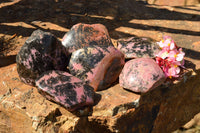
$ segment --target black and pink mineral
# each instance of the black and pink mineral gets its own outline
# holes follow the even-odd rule
[[[69,64],[69,69],[71,74],[83,80],[88,83],[93,87],[95,91],[99,90],[103,90],[110,86],[114,82],[116,81],[125,63],[124,55],[117,49],[112,46],[88,46],[90,47],[85,47],[74,52],[72,54]]]
[[[90,86],[82,82],[83,81],[79,79],[64,71],[52,70],[53,71],[48,71],[43,73],[36,81],[36,86],[38,87],[38,91],[45,97],[49,100],[53,101],[65,107],[67,110],[72,111],[79,109],[86,106],[92,106],[94,103],[94,89]]]
[[[101,45],[112,45],[112,42],[108,32],[105,26],[101,24],[88,24],[78,23],[72,27],[70,31],[65,34],[62,40],[62,43],[66,48],[69,52],[70,53],[72,53],[74,51],[84,47],[84,46]]]
[[[35,85],[35,80],[39,75],[48,70],[65,70],[67,66],[68,62],[68,54],[65,48],[61,43],[55,36],[48,32],[44,32],[40,30],[35,30],[31,35],[26,41],[24,45],[21,48],[16,58],[17,66],[17,70],[20,77],[23,82],[30,85]]]
[[[164,82],[166,78],[164,73],[162,70],[154,60],[150,58],[139,58],[137,59],[133,59],[127,62],[126,63],[119,77],[119,82],[122,87],[132,91],[135,92],[144,93],[153,89],[154,89],[160,85]]]
[[[126,59],[139,58],[152,58],[156,57],[156,56],[160,50],[158,45],[150,39],[148,38],[131,37],[129,38],[123,39],[119,39],[117,42],[117,48],[123,53],[124,53]]]

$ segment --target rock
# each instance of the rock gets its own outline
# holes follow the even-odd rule
[[[72,27],[70,31],[65,34],[62,40],[62,43],[66,48],[69,52],[70,53],[74,52],[74,51],[79,49],[85,46],[98,45],[112,45],[112,43],[108,32],[105,26],[101,24],[86,24],[78,23]]]
[[[41,132],[41,131],[45,132],[49,132],[53,129],[54,130],[58,130],[59,126],[53,124],[55,123],[59,123],[61,121],[58,119],[61,115],[59,109],[58,111],[59,105],[53,103],[47,100],[38,93],[36,88],[25,84],[20,81],[16,68],[16,64],[11,64],[13,65],[6,66],[3,70],[1,67],[0,73],[3,77],[0,80],[0,89],[6,90],[9,89],[9,94],[5,95],[0,90],[0,97],[3,96],[0,100],[0,120],[1,118],[0,127],[0,133],[2,128],[2,125],[8,128],[2,131],[3,132]]]
[[[188,5],[192,6],[190,5],[196,5],[200,3],[200,1],[198,0],[180,0],[172,1],[158,0],[148,0],[147,2],[150,4],[162,5],[167,6],[190,6]]]
[[[44,32],[40,30],[35,30],[32,34],[26,41],[24,45],[21,48],[16,58],[17,66],[17,70],[20,77],[23,82],[30,85],[35,85],[35,80],[39,75],[48,70],[55,70],[53,69],[60,70],[66,70],[68,59],[68,54],[66,50],[55,36],[48,32]]]
[[[37,80],[36,78],[36,86],[38,87],[38,91],[45,97],[49,100],[53,101],[65,107],[67,110],[72,111],[73,111],[80,108],[84,106],[89,106],[93,105],[94,101],[94,91],[92,87],[84,83],[79,79],[66,72],[53,70],[51,71],[44,72],[42,75],[41,74]]]
[[[134,59],[127,62],[124,67],[119,77],[119,82],[121,86],[128,90],[130,90],[134,92],[137,92],[144,93],[153,89],[157,87],[162,84],[165,80],[166,79],[165,75],[161,69],[158,65],[153,59],[143,58],[137,58],[139,59]]]
[[[199,113],[195,115],[194,118],[187,123],[182,127],[185,129],[194,128],[196,126],[200,126],[200,113]]]
[[[40,95],[35,87],[29,86],[21,82],[17,73],[15,64],[0,68],[0,75],[3,75],[0,79],[0,97],[2,97],[0,100],[0,131],[5,132],[49,132],[53,133],[62,132],[73,132],[78,131],[82,133],[95,132],[95,133],[110,132],[114,133],[119,132],[125,133],[130,132],[136,133],[140,132],[144,133],[148,132],[157,133],[171,132],[182,126],[191,119],[200,111],[199,101],[200,103],[200,84],[199,80],[200,76],[199,65],[200,62],[197,59],[196,70],[191,72],[191,69],[187,69],[187,73],[183,75],[179,82],[174,82],[168,86],[163,85],[158,87],[158,88],[140,95],[125,90],[118,84],[105,90],[97,92],[98,96],[95,96],[95,102],[93,108],[93,112],[91,116],[86,116],[78,117],[57,104],[51,102]]]
[[[119,39],[117,42],[117,48],[123,53],[124,53],[126,59],[135,58],[152,58],[156,57],[156,55],[160,50],[158,46],[158,45],[149,39],[147,38],[131,37],[130,38],[124,39]]]
[[[77,117],[59,105],[49,101],[39,94],[36,88],[25,84],[19,81],[19,77],[16,70],[16,65],[14,61],[0,67],[0,132],[7,133],[18,133],[22,132],[27,133],[31,132],[36,133],[56,133],[71,132],[92,133],[92,132],[99,133],[112,132],[117,133],[170,133],[182,126],[193,118],[196,114],[200,112],[200,81],[200,59],[198,46],[193,48],[192,43],[200,41],[199,31],[199,5],[194,6],[176,7],[149,5],[140,4],[142,2],[137,0],[117,1],[102,1],[96,0],[87,2],[86,0],[81,1],[62,0],[57,3],[53,1],[45,0],[45,2],[49,2],[54,4],[47,4],[40,0],[34,1],[32,0],[28,1],[23,1],[11,6],[4,6],[4,3],[1,3],[1,18],[1,24],[0,28],[2,35],[9,35],[16,33],[23,36],[15,36],[17,48],[12,52],[15,56],[28,34],[36,27],[47,28],[51,26],[49,30],[62,37],[64,30],[58,30],[56,23],[60,25],[66,24],[67,28],[78,22],[99,22],[105,24],[109,30],[109,34],[115,39],[126,37],[131,35],[136,36],[143,36],[152,38],[157,41],[161,40],[163,35],[167,35],[173,37],[178,46],[184,48],[190,52],[186,53],[187,59],[192,64],[195,71],[191,72],[186,65],[187,74],[183,76],[178,84],[173,82],[172,86],[164,87],[162,85],[156,89],[140,95],[126,91],[118,84],[106,90],[97,92],[99,95],[99,101],[94,106],[92,116],[82,117]],[[46,26],[33,24],[31,20],[39,20],[44,21],[48,19]],[[106,11],[110,5],[117,10],[112,14]],[[135,99],[140,99],[138,103],[138,107],[134,108]],[[12,11],[19,11],[24,16],[20,17],[15,13]],[[165,1],[165,3],[178,2],[179,0]],[[60,8],[62,11],[59,13],[52,9]],[[40,19],[50,13],[51,17]],[[82,4],[82,6],[74,6],[75,3]],[[99,11],[104,11],[104,7],[106,12],[102,15]],[[19,22],[22,18],[27,23]],[[38,7],[42,8],[39,10],[33,10]],[[108,6],[101,6],[105,2]],[[73,22],[72,17],[77,19]],[[192,132],[199,132],[198,127],[197,130]],[[184,0],[190,2],[194,0]],[[89,3],[94,3],[91,7]],[[4,62],[0,59],[0,64]],[[184,130],[180,132],[189,132]],[[30,5],[34,5],[33,9]],[[6,58],[10,56],[6,55]],[[128,105],[123,107],[122,105]]]
[[[168,133],[173,131],[184,124],[184,123],[192,118],[195,114],[199,112],[200,108],[198,105],[197,97],[192,97],[192,99],[187,101],[185,98],[189,98],[191,93],[196,96],[200,96],[199,89],[199,80],[200,74],[198,71],[198,76],[193,76],[188,73],[187,77],[190,79],[183,83],[184,80],[182,80],[178,83],[167,86],[160,86],[159,88],[140,95],[126,91],[118,85],[115,86],[103,91],[97,92],[102,95],[101,101],[94,107],[94,112],[92,116],[86,117],[77,118],[72,122],[66,121],[66,123],[60,128],[60,132],[72,132],[79,131],[82,133],[86,133],[90,132],[101,133],[103,132],[114,133],[118,132],[123,133],[150,133],[148,132],[157,133]],[[134,106],[136,102],[135,100],[138,96],[139,98],[138,106]],[[194,93],[190,87],[195,87]],[[66,125],[70,125],[74,125],[70,128]],[[186,105],[186,101],[188,102]],[[116,102],[119,101],[119,103]]]
[[[100,90],[106,89],[108,87],[114,82],[116,81],[124,65],[124,55],[118,50],[112,46],[92,46],[88,47],[85,47],[74,52],[72,54],[69,64],[69,69],[71,74],[83,80],[91,85],[95,90],[95,91]]]
[[[129,92],[121,88],[119,84],[113,86],[108,89],[96,92],[99,96],[100,97],[95,97],[96,101],[98,101],[94,107],[93,105],[93,111],[92,116],[84,117],[79,117],[73,116],[69,117],[69,120],[64,123],[60,128],[59,132],[73,132],[78,131],[82,133],[116,133],[119,127],[115,128],[116,120],[121,117],[122,117],[127,114],[129,109],[135,110],[135,108],[137,104],[140,97],[140,95],[132,93]],[[63,115],[65,115],[65,112],[62,112]]]

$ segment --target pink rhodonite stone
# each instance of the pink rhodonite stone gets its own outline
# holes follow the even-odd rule
[[[69,64],[69,69],[71,74],[83,80],[88,83],[96,90],[101,90],[105,89],[111,85],[112,83],[116,81],[125,63],[124,55],[118,50],[112,46],[88,46],[90,47],[85,47],[74,52],[72,54]]]
[[[48,70],[60,70],[65,71],[66,69],[69,58],[70,57],[66,49],[61,43],[54,35],[49,32],[45,32],[40,30],[35,30],[27,40],[21,48],[16,57],[17,69],[20,78],[24,83],[35,86],[35,79],[39,77],[39,75]]]
[[[162,84],[165,80],[166,78],[163,72],[156,62],[152,59],[148,58],[139,58],[137,59],[133,59],[129,61],[125,64],[123,69],[119,77],[119,82],[122,87],[126,89],[130,90],[134,92],[139,92],[144,93],[157,87]]]
[[[156,57],[156,54],[158,54],[160,50],[158,45],[154,42],[148,38],[131,37],[130,38],[124,39],[119,39],[117,42],[117,48],[123,53],[124,53],[126,59],[139,58],[152,58]]]
[[[100,45],[112,45],[112,42],[108,32],[105,26],[101,24],[87,24],[79,23],[75,25],[70,29],[70,31],[65,34],[62,40],[62,43],[70,53],[74,52],[74,51],[79,49],[85,46]]]
[[[45,72],[37,79],[36,80],[36,86],[38,87],[38,91],[45,97],[49,100],[53,101],[65,107],[67,110],[72,111],[81,108],[85,106],[92,106],[94,102],[94,89],[90,86],[86,84],[81,80],[77,78],[66,72],[57,70],[53,70]]]

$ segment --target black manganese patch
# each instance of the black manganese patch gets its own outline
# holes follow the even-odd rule
[[[68,73],[63,71],[53,70],[52,71],[48,71],[43,73],[36,81],[36,84],[38,88],[38,91],[45,97],[50,100],[62,105],[63,106],[67,109],[69,110],[73,110],[79,107],[81,107],[88,104],[93,104],[94,93],[94,89],[90,86],[85,84],[84,82]],[[77,99],[79,95],[80,98],[81,96],[81,100],[79,99]],[[87,96],[90,99],[88,100],[87,101]]]
[[[40,30],[35,30],[32,34],[26,41],[24,45],[21,48],[18,54],[17,55],[16,60],[18,68],[18,72],[20,77],[22,81],[28,84],[33,85],[35,84],[35,79],[44,72],[50,70],[56,70],[54,69],[61,70],[65,70],[67,66],[68,54],[64,46],[61,45],[61,43],[55,36],[48,32],[44,32]],[[22,74],[26,72],[27,73],[26,75]],[[30,75],[36,75],[34,76],[28,76]],[[31,82],[26,82],[29,80]]]

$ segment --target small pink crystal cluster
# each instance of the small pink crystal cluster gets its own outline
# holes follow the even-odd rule
[[[166,36],[159,42],[156,43],[160,46],[161,50],[157,55],[156,57],[156,61],[160,67],[161,67],[165,74],[165,76],[170,78],[175,77],[179,77],[179,76],[181,69],[180,69],[181,67],[184,68],[184,58],[185,54],[182,50],[182,48],[178,48],[174,41],[171,37],[167,36]]]

